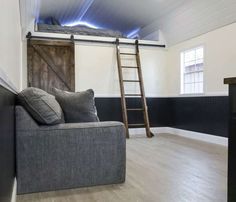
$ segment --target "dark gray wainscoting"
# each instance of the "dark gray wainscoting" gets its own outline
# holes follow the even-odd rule
[[[15,173],[15,138],[14,125],[15,115],[14,110],[15,98],[15,94],[1,86],[0,87],[0,202],[7,202],[11,201],[11,197],[13,188]]]
[[[171,127],[182,129],[193,131],[210,134],[225,137],[229,136],[228,135],[228,96],[213,96],[209,97],[191,97],[171,98],[172,102],[173,114],[174,123]]]
[[[159,98],[147,98],[147,102],[149,110],[149,114],[150,122],[151,127],[171,127],[193,131],[198,132],[210,134],[218,136],[227,137],[228,123],[228,96],[211,96],[209,97],[181,97]],[[95,99],[99,117],[101,121],[106,121],[111,120],[118,121],[122,121],[120,98],[110,98],[97,98]],[[129,112],[128,116],[130,123],[142,123],[142,116],[141,112]],[[138,98],[127,98],[127,105],[131,108],[136,108],[141,106],[140,99]]]

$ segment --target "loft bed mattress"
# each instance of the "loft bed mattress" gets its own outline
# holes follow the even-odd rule
[[[95,29],[84,26],[75,26],[71,27],[67,26],[51,25],[47,24],[38,24],[37,26],[37,30],[40,32],[57,33],[66,34],[79,35],[83,35],[100,36],[107,37],[122,38],[126,38],[121,32],[117,31],[110,30],[106,29]]]

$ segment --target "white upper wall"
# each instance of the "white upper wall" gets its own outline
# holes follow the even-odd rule
[[[87,44],[77,43],[75,47],[75,62],[76,90],[79,91],[84,90],[90,88],[94,89],[96,96],[100,97],[101,96],[111,97],[116,96],[120,96],[119,82],[118,75],[118,70],[116,60],[116,49],[114,45],[102,45],[100,44],[96,45],[92,44],[92,45]],[[166,77],[165,73],[166,61],[166,56],[167,52],[163,49],[157,48],[140,47],[141,62],[146,96],[152,97],[163,96],[165,95]],[[137,79],[137,75],[133,69],[123,69],[124,79]],[[125,84],[125,89],[127,93],[139,93],[139,85],[135,84]],[[125,56],[128,58],[122,60],[124,65],[133,66],[136,64],[133,56]],[[133,49],[129,47],[122,48],[122,45],[120,49],[126,52],[133,52]]]
[[[224,27],[213,31],[195,38],[173,46],[168,49],[167,66],[168,83],[167,90],[169,96],[176,96],[180,95],[180,56],[181,51],[186,50],[203,44],[205,50],[204,55],[204,95],[227,95],[227,85],[222,84],[225,77],[232,77],[236,76],[236,50],[235,52],[236,42],[235,38],[236,34],[236,23],[229,25]]]
[[[21,87],[21,60],[22,62],[21,55],[22,52],[21,47],[21,35],[20,18],[19,5],[19,1],[15,0],[1,0],[0,23],[1,30],[0,33],[0,68],[2,74],[6,75],[7,79],[9,79],[9,82],[13,84],[18,91]]]

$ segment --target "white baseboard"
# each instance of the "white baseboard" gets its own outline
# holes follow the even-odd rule
[[[145,128],[133,128],[129,129],[129,132],[131,136],[134,135],[141,135],[145,134]],[[157,134],[158,133],[169,133],[168,127],[153,127],[155,128],[151,128],[151,130],[152,132]]]
[[[14,182],[12,193],[11,202],[16,202],[16,197],[17,183],[16,179],[15,177]]]
[[[228,138],[218,136],[202,133],[190,131],[179,129],[168,127],[154,127],[156,128],[151,128],[151,131],[156,134],[161,133],[165,134],[165,133],[169,134],[178,135],[184,137],[202,141],[206,142],[220,145],[224,146],[228,146]],[[130,135],[132,136],[137,135],[141,135],[145,134],[145,128],[136,128],[132,129],[129,129]]]
[[[224,137],[217,136],[203,133],[196,132],[190,131],[179,129],[173,128],[169,128],[170,135],[171,134],[173,134],[188,138],[189,138],[206,142],[220,145],[224,146],[228,146],[228,138]]]

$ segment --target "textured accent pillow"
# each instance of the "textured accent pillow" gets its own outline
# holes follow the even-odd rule
[[[86,122],[98,122],[99,120],[98,116],[97,115],[97,111],[95,106],[94,95],[94,91],[91,89],[81,92],[70,92],[64,91],[54,88],[53,87],[53,92],[63,111],[64,112],[65,122],[69,123]]]
[[[47,125],[58,124],[64,122],[64,118],[62,110],[59,104],[56,100],[54,96],[49,94],[41,89],[31,87],[22,91],[18,94],[18,98],[19,102],[28,112],[38,123]]]

